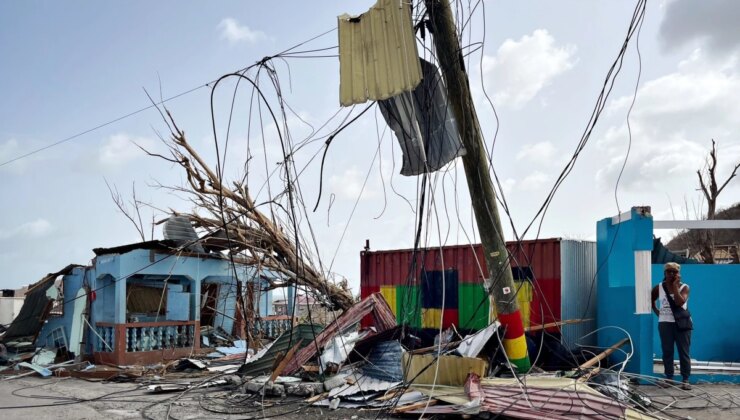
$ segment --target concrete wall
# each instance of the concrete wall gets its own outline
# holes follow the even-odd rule
[[[85,304],[88,302],[79,302],[75,298],[82,287],[86,284],[87,270],[81,266],[73,269],[69,275],[65,275],[62,279],[64,303],[63,316],[50,316],[44,324],[37,338],[36,343],[36,347],[44,347],[48,345],[52,348],[52,332],[58,328],[63,328],[69,351],[73,351],[79,343],[74,343],[70,342],[72,335],[72,326],[74,322],[84,322],[80,319],[76,321],[73,316],[75,305]]]
[[[621,219],[613,218],[602,219],[597,224],[597,285],[598,289],[597,308],[598,345],[605,348],[630,335],[635,352],[627,366],[627,372],[645,375],[662,374],[653,370],[653,359],[662,357],[657,329],[657,317],[650,311],[645,311],[644,305],[652,287],[663,280],[663,264],[644,264],[646,251],[652,251],[653,226],[652,217],[647,213],[641,214],[639,208],[633,208],[629,215]],[[718,362],[740,362],[740,336],[736,333],[735,320],[739,312],[735,296],[737,282],[740,277],[740,265],[721,265],[687,264],[682,266],[682,277],[691,287],[689,306],[696,326],[692,334],[691,359]],[[692,380],[725,381],[738,381],[739,376],[692,374]],[[613,355],[615,361],[624,360],[625,354],[618,352]],[[626,345],[623,350],[629,351],[630,347]]]
[[[653,330],[651,314],[636,314],[635,264],[636,252],[652,250],[652,217],[640,214],[636,209],[631,209],[628,220],[609,218],[600,220],[597,224],[597,326],[598,330],[597,337],[598,346],[606,348],[616,343],[629,335],[633,346],[627,345],[622,348],[626,353],[634,349],[634,354],[627,365],[626,370],[631,373],[652,374],[652,336]],[[619,351],[614,353],[612,359],[619,362],[625,360],[626,354]]]

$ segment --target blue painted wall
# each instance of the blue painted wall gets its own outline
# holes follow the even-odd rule
[[[74,299],[81,287],[85,284],[85,279],[87,274],[87,269],[83,267],[78,267],[73,269],[71,273],[64,276],[62,280],[63,286],[63,295],[65,303],[62,316],[50,316],[44,324],[37,338],[36,343],[36,347],[44,347],[48,345],[53,348],[51,335],[53,330],[62,327],[69,346],[70,333],[73,320],[72,316],[74,309],[75,301]]]
[[[98,256],[91,267],[77,268],[63,278],[66,303],[63,316],[50,318],[43,327],[36,342],[36,346],[44,346],[48,337],[53,329],[62,326],[69,340],[75,296],[82,285],[87,285],[94,293],[95,297],[90,306],[90,322],[92,326],[97,322],[126,323],[126,284],[134,283],[160,287],[167,278],[169,293],[174,294],[168,298],[168,313],[163,319],[184,319],[199,320],[201,284],[205,282],[216,282],[227,287],[221,287],[219,309],[225,314],[218,314],[215,323],[223,327],[227,332],[231,332],[236,304],[236,285],[233,268],[228,260],[163,254],[141,249],[125,253]],[[261,291],[267,283],[260,280],[254,267],[237,264],[236,275],[240,282],[259,281],[261,286],[256,289],[254,298],[260,302],[260,315],[265,316],[271,313],[272,291]],[[90,329],[86,327],[88,345],[86,350],[90,353],[97,338]],[[275,273],[264,270],[259,275],[267,277],[276,277]],[[139,319],[143,322],[154,319]]]
[[[635,315],[635,251],[652,250],[652,217],[639,214],[636,210],[632,208],[630,219],[615,224],[611,217],[600,220],[597,224],[597,329],[597,345],[603,348],[611,346],[627,336],[625,332],[613,327],[618,327],[627,331],[631,337],[634,353],[626,367],[627,372],[642,374],[652,374],[652,328],[650,315]],[[611,357],[612,361],[620,362],[625,360],[626,354],[618,350]],[[625,345],[621,349],[628,352],[631,346]]]
[[[707,361],[740,362],[740,335],[735,324],[740,312],[740,304],[735,296],[740,278],[740,265],[715,265],[687,264],[681,266],[681,277],[691,288],[688,305],[696,328],[692,333],[691,357],[696,360]],[[659,335],[657,331],[657,319],[654,319],[653,350],[656,358],[662,357]],[[663,265],[653,265],[652,270],[653,285],[659,284],[663,278]]]
[[[612,327],[621,327],[631,335],[635,353],[627,366],[627,371],[644,375],[659,375],[663,372],[653,372],[653,359],[662,357],[657,329],[657,317],[652,313],[647,315],[635,313],[635,251],[652,250],[653,227],[651,215],[641,215],[632,208],[630,220],[614,223],[612,218],[601,219],[597,224],[597,327],[602,329],[597,334],[599,347],[608,347],[625,337],[625,333]],[[740,265],[719,265],[687,264],[682,266],[682,277],[691,287],[689,306],[696,326],[692,335],[691,358],[702,361],[740,362],[740,335],[736,333],[735,321],[740,311],[735,294],[737,282],[740,277]],[[692,380],[725,381],[739,381],[740,376],[692,374]],[[663,276],[663,264],[652,264],[651,269],[651,285],[661,283]],[[616,361],[624,361],[624,353],[618,352],[613,355]]]

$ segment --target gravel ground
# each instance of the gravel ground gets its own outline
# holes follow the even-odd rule
[[[70,378],[49,378],[28,377],[11,380],[0,380],[0,419],[43,419],[48,418],[103,419],[142,418],[165,419],[168,415],[172,419],[218,419],[299,418],[308,420],[317,419],[364,419],[389,418],[383,413],[371,410],[353,409],[330,410],[323,407],[306,407],[303,400],[289,397],[284,399],[266,398],[263,402],[259,397],[231,392],[223,387],[165,394],[148,394],[144,386],[133,383],[102,383]],[[644,386],[639,389],[651,398],[657,407],[671,406],[666,412],[671,417],[699,419],[740,419],[740,385],[705,384],[697,386],[690,392],[674,389],[662,389],[652,386]]]

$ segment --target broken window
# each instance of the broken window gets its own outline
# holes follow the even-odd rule
[[[63,288],[64,284],[62,276],[59,276],[55,281],[53,286],[48,289],[46,294],[52,302],[52,306],[50,312],[50,316],[64,316],[64,297]]]
[[[158,287],[152,287],[135,284],[128,284],[127,288],[126,309],[129,322],[137,322],[139,318],[157,316],[166,314],[167,302],[167,297],[166,288]]]

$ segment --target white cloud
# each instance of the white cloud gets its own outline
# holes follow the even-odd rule
[[[504,194],[507,195],[511,193],[513,191],[516,184],[516,180],[512,178],[506,178],[501,184],[502,189]]]
[[[232,18],[224,18],[218,25],[218,27],[221,32],[221,38],[228,40],[231,44],[242,42],[253,44],[266,38],[265,33],[257,30],[253,30],[245,25],[240,25],[236,19]]]
[[[0,240],[10,239],[16,237],[23,237],[38,238],[46,235],[53,231],[53,228],[50,222],[42,218],[34,221],[25,223],[13,228],[6,230],[0,230]]]
[[[734,57],[725,58],[718,62],[709,61],[697,50],[689,58],[681,63],[676,71],[645,83],[639,90],[630,121],[632,132],[632,149],[620,183],[620,189],[644,192],[667,192],[692,191],[699,186],[695,171],[701,168],[711,146],[711,138],[717,139],[719,154],[718,178],[722,176],[733,162],[740,160],[740,142],[737,135],[740,131],[740,115],[735,104],[740,93],[740,78]],[[619,124],[610,126],[596,144],[610,159],[597,173],[596,179],[604,189],[613,189],[623,162],[628,140],[628,129],[624,119],[628,108],[632,101],[632,96],[624,96],[609,104],[608,115],[622,120]]]
[[[517,153],[516,158],[518,160],[524,160],[529,163],[536,164],[543,164],[550,163],[555,155],[556,149],[552,143],[548,141],[544,141],[533,144],[526,144],[522,146],[521,150]]]
[[[98,163],[104,167],[122,167],[131,161],[141,157],[147,156],[136,144],[150,151],[154,147],[155,143],[152,139],[143,137],[134,137],[120,133],[110,136],[98,150]]]
[[[32,141],[21,143],[16,138],[12,138],[0,144],[0,164],[19,157],[24,154],[30,152],[33,148],[38,147],[38,143]],[[33,163],[45,158],[43,152],[36,154],[30,155],[17,160],[0,167],[0,171],[12,173],[17,175],[25,173],[28,168],[32,166]],[[48,158],[48,154],[45,156]]]
[[[546,174],[540,171],[534,171],[523,179],[520,184],[520,189],[524,191],[533,191],[542,189],[549,181],[550,177]]]
[[[366,185],[364,191],[362,190],[365,179],[365,174],[361,173],[357,168],[353,167],[348,169],[347,169],[340,175],[332,175],[330,179],[330,184],[331,192],[335,193],[340,198],[351,200],[356,200],[362,191],[362,198],[365,199],[375,197],[375,192],[369,189],[369,185]]]
[[[521,108],[532,99],[557,76],[572,68],[576,62],[575,56],[576,49],[575,45],[556,46],[554,38],[545,29],[537,29],[530,35],[525,35],[518,41],[507,39],[499,48],[495,57],[485,55],[482,62],[484,79],[488,86],[495,86],[494,100],[496,104],[517,108]]]

